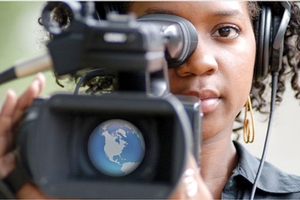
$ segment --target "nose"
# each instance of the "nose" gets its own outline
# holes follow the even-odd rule
[[[209,48],[205,48],[205,45],[206,46],[204,41],[199,41],[198,45],[195,51],[185,63],[179,67],[175,69],[176,72],[178,76],[182,77],[186,77],[192,75],[200,76],[201,75],[210,75],[215,73],[218,69],[218,64],[216,60],[215,56]]]

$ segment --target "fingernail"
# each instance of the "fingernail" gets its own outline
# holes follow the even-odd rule
[[[42,86],[42,82],[45,81],[45,75],[44,77],[43,73],[39,72],[40,73],[37,73],[35,80],[39,81],[38,82],[38,86],[40,90]]]
[[[38,78],[35,78],[32,83],[32,85],[38,87],[39,89],[40,85],[40,82]]]
[[[8,98],[8,96],[15,96],[16,94],[16,92],[12,89],[8,89],[6,94],[6,98]]]
[[[186,188],[186,195],[189,197],[193,197],[197,194],[198,190],[198,184],[194,176],[195,173],[193,169],[187,169],[184,174],[185,178],[184,176],[184,181]]]

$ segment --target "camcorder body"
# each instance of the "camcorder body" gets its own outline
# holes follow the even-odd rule
[[[50,20],[51,11],[57,6],[57,2],[49,2],[43,10],[43,23],[48,31],[54,36],[47,46],[53,62],[55,71],[59,75],[73,74],[80,70],[100,69],[104,77],[106,71],[115,76],[116,80],[116,91],[108,94],[97,95],[75,94],[56,94],[47,99],[36,99],[31,107],[26,111],[20,128],[18,142],[19,161],[30,176],[32,180],[45,194],[55,198],[140,199],[157,199],[168,198],[175,188],[185,169],[188,153],[192,153],[199,164],[199,160],[201,140],[201,118],[200,101],[197,97],[173,95],[169,92],[168,65],[176,63],[176,67],[184,62],[193,51],[197,43],[197,39],[187,39],[187,31],[183,27],[192,27],[192,34],[196,34],[191,24],[184,19],[168,15],[164,18],[152,16],[136,20],[133,15],[125,15],[111,14],[106,21],[97,21],[89,17],[89,13],[83,15],[79,2],[63,2],[73,13],[74,18],[70,28],[61,31]],[[171,26],[175,27],[175,36],[171,41],[176,42],[167,46],[165,37],[162,32]],[[175,43],[177,53],[165,52],[168,47],[173,48]],[[170,36],[169,29],[165,33]]]

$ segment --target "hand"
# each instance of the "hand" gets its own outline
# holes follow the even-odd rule
[[[0,114],[0,179],[3,179],[14,169],[16,162],[15,142],[17,131],[16,131],[19,125],[20,120],[26,109],[32,105],[34,98],[38,97],[42,90],[45,84],[45,78],[42,74],[38,74],[34,80],[24,93],[18,98],[15,92],[11,90],[8,91],[7,95]],[[31,196],[25,196],[22,198],[38,197],[37,194],[41,194],[33,185],[28,183],[16,194],[26,195],[31,194]]]
[[[205,200],[213,200],[212,195],[209,191],[202,178],[201,178],[199,170],[198,170],[196,162],[194,158],[190,153],[188,157],[188,158],[186,171],[183,174],[181,179],[174,192],[171,196],[170,199],[182,199],[186,200],[191,199],[200,200],[198,199]]]

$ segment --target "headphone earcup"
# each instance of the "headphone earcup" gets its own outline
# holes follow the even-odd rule
[[[270,52],[271,34],[271,29],[272,13],[270,7],[267,7],[263,5],[261,7],[261,12],[258,19],[256,21],[254,25],[255,34],[256,40],[256,58],[253,78],[254,82],[257,82],[262,80],[267,76],[269,67]]]

